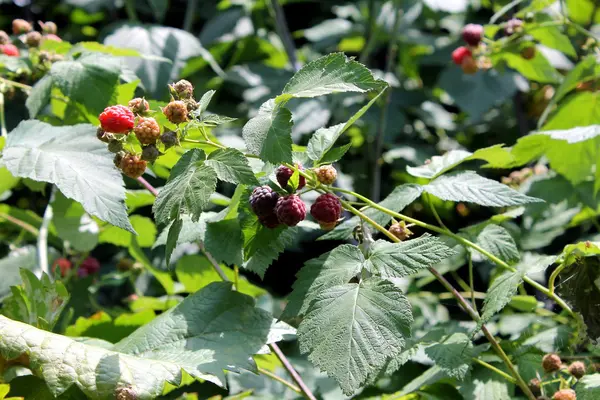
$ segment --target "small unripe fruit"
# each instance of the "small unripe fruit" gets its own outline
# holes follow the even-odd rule
[[[574,390],[570,389],[564,389],[557,391],[552,398],[554,400],[576,400],[576,393]]]
[[[28,46],[31,47],[38,47],[40,44],[42,40],[42,34],[36,31],[32,31],[28,33],[27,33],[25,41]]]
[[[521,51],[521,57],[527,60],[530,60],[534,58],[536,54],[536,49],[534,46],[530,46],[525,48]]]
[[[59,42],[62,42],[62,39],[58,36],[54,34],[47,34],[43,36],[43,40],[47,40]]]
[[[114,158],[113,161],[114,165],[118,168],[120,169],[122,160],[125,156],[127,154],[123,151],[122,151],[118,153],[116,153]]]
[[[172,88],[175,94],[181,99],[188,99],[192,97],[194,89],[192,84],[188,81],[183,79],[172,85]]]
[[[179,145],[179,141],[178,137],[177,132],[169,130],[166,130],[160,137],[160,141],[162,142],[166,149],[176,145]]]
[[[412,237],[413,233],[406,225],[404,221],[400,221],[400,222],[392,224],[389,229],[389,232],[397,238],[402,241],[408,239],[411,235]]]
[[[172,101],[166,105],[163,109],[164,114],[171,123],[177,124],[185,122],[188,120],[188,112],[186,104],[182,101]]]
[[[556,371],[560,370],[562,362],[560,358],[557,354],[545,354],[542,360],[542,364],[543,370],[547,373],[555,372]]]
[[[460,66],[465,58],[467,57],[471,57],[472,59],[472,54],[470,50],[466,47],[465,46],[461,46],[456,49],[452,52],[452,59],[455,64]]]
[[[123,150],[123,144],[121,141],[117,140],[110,140],[108,144],[108,150],[112,153],[118,153]]]
[[[1,30],[0,31],[0,45],[2,45],[10,43],[10,38],[8,34],[5,31]]]
[[[161,154],[160,152],[154,144],[153,144],[143,147],[141,156],[142,160],[153,163]]]
[[[478,24],[467,24],[463,29],[462,33],[462,37],[465,42],[471,46],[478,46],[481,41],[483,36],[484,30],[483,26]]]
[[[183,101],[185,104],[188,111],[189,112],[191,112],[199,108],[199,104],[192,98],[188,98],[190,99],[184,99]]]
[[[14,34],[16,35],[26,33],[31,31],[32,27],[30,23],[22,19],[16,19],[12,21],[12,29]]]
[[[113,139],[113,135],[105,131],[102,127],[98,127],[96,133],[97,138],[101,141],[107,143],[108,143]]]
[[[523,23],[523,21],[517,18],[510,19],[507,23],[505,30],[505,34],[509,36],[515,34],[513,33],[518,33],[522,31]]]
[[[130,100],[128,104],[128,106],[131,110],[133,112],[137,114],[144,114],[149,111],[150,106],[148,102],[143,98],[135,98],[131,100]]]
[[[335,226],[341,215],[342,205],[338,197],[330,193],[325,193],[327,194],[320,195],[313,204],[310,211],[313,218],[318,222],[322,229],[327,230],[332,230]]]
[[[292,176],[294,171],[291,169],[283,165],[281,165],[276,169],[275,173],[277,181],[282,188],[286,188],[289,180]],[[306,182],[305,178],[303,176],[299,176],[299,180],[297,189],[300,190],[305,186]],[[301,164],[296,164],[297,168],[302,172],[303,168]]]
[[[539,379],[535,378],[529,381],[528,386],[532,393],[536,396],[542,395],[541,394],[541,383]]]
[[[317,178],[319,182],[326,185],[330,185],[334,183],[337,177],[337,172],[335,168],[331,165],[323,165],[325,166],[318,167],[315,171]]]
[[[470,56],[466,56],[463,60],[461,66],[461,68],[465,74],[470,74],[468,75],[474,74],[478,71],[478,67],[477,63],[474,58]]]
[[[160,126],[154,118],[150,117],[145,118],[141,117],[138,122],[134,129],[135,134],[140,143],[144,145],[155,144],[160,135]]]
[[[578,379],[581,379],[586,373],[586,367],[584,363],[580,361],[576,361],[572,363],[571,363],[568,368],[568,372],[573,376]]]
[[[43,33],[48,34],[56,34],[57,32],[57,25],[53,22],[52,21],[42,22],[40,21],[39,23],[42,29]]]
[[[139,156],[130,153],[125,155],[121,160],[120,167],[123,173],[127,176],[131,178],[135,179],[143,175],[147,165],[147,161],[141,160]]]
[[[288,226],[296,226],[300,222],[306,218],[306,206],[299,196],[292,194],[290,195],[279,198],[276,205],[275,212],[279,221]]]

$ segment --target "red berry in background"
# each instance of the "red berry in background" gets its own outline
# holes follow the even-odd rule
[[[47,34],[43,36],[44,41],[45,40],[49,40],[58,42],[62,42],[62,39],[58,36],[54,34]]]
[[[482,25],[476,24],[467,24],[463,29],[462,33],[462,37],[465,42],[471,46],[478,46],[481,41],[483,37],[484,29]]]
[[[277,181],[282,188],[286,188],[289,180],[293,174],[293,170],[283,165],[281,165],[276,169],[275,173]],[[300,175],[297,189],[300,190],[306,185],[306,181],[304,177]],[[302,165],[297,164],[297,168],[302,171],[303,169]]]
[[[121,134],[128,134],[134,127],[134,121],[135,117],[132,111],[127,107],[120,105],[114,105],[106,108],[99,116],[101,127],[107,132]]]
[[[135,179],[143,175],[145,171],[147,166],[147,162],[143,160],[137,155],[129,153],[123,156],[120,161],[120,167],[123,173],[124,174],[129,177]]]
[[[14,34],[17,35],[24,33],[26,33],[32,30],[32,27],[30,23],[22,19],[16,19],[12,21],[12,29]]]
[[[323,230],[330,230],[334,228],[341,215],[342,209],[342,205],[338,197],[330,193],[326,193],[318,197],[311,207],[310,213],[313,217],[320,225]]]
[[[259,217],[266,217],[270,215],[274,214],[276,205],[279,198],[278,193],[274,192],[269,186],[265,185],[265,186],[256,187],[253,191],[250,197],[249,201],[252,209],[255,214]]]
[[[576,400],[576,393],[574,390],[570,389],[564,389],[557,391],[552,398],[554,400]]]
[[[0,49],[2,53],[8,56],[14,57],[15,56],[19,56],[20,54],[19,50],[15,45],[11,44],[7,44],[3,45],[0,45]]]
[[[472,59],[472,54],[470,50],[466,47],[465,46],[461,46],[456,49],[452,52],[452,59],[455,64],[460,66],[465,58],[466,57],[471,57]]]
[[[72,262],[65,258],[58,258],[58,259],[54,261],[52,268],[52,272],[55,273],[57,268],[59,268],[61,277],[65,277],[68,273],[69,271],[72,267]]]
[[[568,368],[568,372],[573,376],[578,379],[581,379],[586,373],[586,367],[584,363],[580,361],[576,361],[572,363],[571,363]]]
[[[279,221],[288,226],[294,226],[306,218],[306,206],[299,196],[293,194],[279,198],[276,205],[275,212]]]
[[[80,264],[78,271],[78,277],[86,277],[98,273],[100,269],[100,262],[96,258],[92,257],[88,257]]]

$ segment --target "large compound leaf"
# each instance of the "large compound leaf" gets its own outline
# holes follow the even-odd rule
[[[482,177],[471,171],[464,171],[466,172],[454,173],[439,177],[422,188],[427,192],[436,196],[444,200],[469,202],[485,206],[497,207],[518,205],[539,202],[543,202],[543,200],[527,196],[495,181]]]
[[[594,400],[600,398],[600,374],[595,374],[587,375],[578,381],[576,389],[577,400]]]
[[[96,138],[96,128],[88,123],[71,126],[55,127],[43,122],[30,120],[22,122],[9,134],[2,159],[10,172],[15,176],[29,178],[33,180],[54,183],[65,196],[80,202],[88,213],[121,228],[134,232],[133,228],[129,222],[125,205],[125,190],[122,176],[114,166],[113,157],[107,150],[105,145]]]
[[[159,224],[165,224],[172,220],[178,220],[181,214],[190,214],[192,221],[198,221],[201,213],[209,202],[210,195],[216,191],[217,175],[213,168],[205,164],[205,155],[203,151],[198,149],[193,149],[184,154],[173,168],[167,184],[160,191],[153,207],[153,211]]]
[[[293,76],[284,88],[282,96],[300,98],[313,97],[342,92],[366,92],[372,90],[382,90],[387,84],[383,81],[375,79],[370,71],[363,65],[347,57],[342,53],[333,53],[318,59],[307,64]]]
[[[520,253],[514,240],[506,229],[498,225],[492,224],[488,225],[477,235],[476,242],[480,246],[494,255],[510,264],[517,262],[520,258]]]
[[[232,291],[230,283],[212,283],[200,291],[190,296],[177,306],[158,317],[109,349],[83,344],[66,337],[42,331],[25,324],[0,316],[0,354],[6,359],[25,359],[35,375],[44,379],[55,397],[75,385],[91,399],[101,400],[118,398],[118,394],[131,390],[138,400],[153,399],[161,395],[166,381],[176,386],[181,383],[183,370],[194,377],[224,385],[223,369],[234,370],[241,368],[255,369],[250,357],[258,351],[266,342],[272,319],[268,313],[254,307],[253,300],[248,296]]]
[[[369,271],[384,278],[399,278],[408,276],[427,268],[453,255],[454,251],[441,242],[438,238],[426,234],[418,238],[398,243],[393,243],[381,240],[376,241],[371,247],[366,266]]]
[[[291,112],[283,106],[277,104],[271,99],[261,105],[257,115],[246,123],[242,131],[245,142],[249,152],[271,163],[292,162],[292,140],[291,136],[293,123]]]
[[[258,181],[254,175],[246,157],[238,150],[231,148],[219,149],[209,154],[206,164],[214,168],[219,179],[236,184],[258,185]]]
[[[470,339],[464,333],[454,333],[442,342],[433,345],[425,349],[427,356],[433,360],[436,364],[439,367],[451,377],[461,380],[465,378],[471,366],[472,361],[471,358],[475,356],[476,352]]]
[[[515,399],[513,391],[514,391],[514,386],[510,385],[507,381],[490,370],[482,368],[477,368],[472,374],[470,378],[459,388],[465,399],[476,400],[511,400]]]
[[[346,283],[360,272],[363,266],[365,259],[360,249],[356,246],[344,244],[324,254],[317,258],[307,261],[297,275],[297,279],[293,286],[293,290],[288,299],[288,303],[282,315],[284,319],[300,316],[305,314],[310,304],[322,291],[334,286]]]
[[[347,283],[331,287],[323,291],[315,298],[298,329],[298,334],[301,353],[309,353],[309,359],[318,367],[337,380],[345,394],[350,395],[362,385],[370,375],[379,372],[390,358],[398,354],[405,346],[407,338],[411,335],[412,313],[408,300],[393,283],[372,277],[359,283]]]
[[[524,272],[518,270],[516,271],[507,271],[498,276],[487,291],[482,312],[481,318],[478,324],[477,332],[481,326],[490,320],[493,316],[504,308],[511,300],[516,293],[519,286],[523,281]]]

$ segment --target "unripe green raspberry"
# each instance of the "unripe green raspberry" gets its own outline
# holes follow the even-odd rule
[[[32,31],[28,33],[27,33],[25,41],[26,41],[26,44],[30,47],[37,47],[41,44],[42,37],[41,33],[40,33],[36,31]]]
[[[137,114],[142,114],[142,115],[149,111],[149,103],[143,98],[135,98],[131,100],[130,100],[128,104],[128,106],[131,110],[133,112]]]
[[[160,152],[154,144],[152,144],[147,146],[143,147],[142,152],[142,157],[141,155],[142,160],[144,160],[152,163],[156,161],[156,160],[161,154]]]
[[[326,185],[330,185],[334,183],[337,177],[337,172],[335,168],[331,165],[323,165],[325,166],[318,167],[315,171],[317,178],[319,182]]]
[[[96,135],[99,140],[103,142],[108,143],[112,140],[114,136],[110,133],[105,131],[102,127],[98,127],[97,130]]]
[[[193,89],[194,91],[193,85],[188,81],[183,79],[175,83],[171,86],[174,92],[178,97],[180,99],[188,99],[193,97]]]

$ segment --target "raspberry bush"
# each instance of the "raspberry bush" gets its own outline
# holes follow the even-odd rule
[[[285,399],[588,400],[600,398],[600,224],[600,138],[598,8],[594,1],[451,1],[269,2],[186,2],[185,14],[177,2],[122,2],[106,10],[101,2],[61,2],[54,12],[39,4],[0,22],[0,178],[0,263],[4,278],[0,284],[0,392],[11,399]]]

